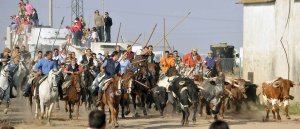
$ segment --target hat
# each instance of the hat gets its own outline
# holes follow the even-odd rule
[[[3,53],[6,52],[10,53],[12,51],[8,48],[4,48]]]
[[[208,53],[209,54],[213,54],[213,51],[210,50]]]

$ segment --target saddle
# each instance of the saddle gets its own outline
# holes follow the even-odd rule
[[[104,85],[102,89],[102,91],[105,91],[108,87],[109,85],[106,84],[110,82],[112,78],[110,78],[104,81]]]
[[[40,84],[47,79],[48,75],[46,75],[39,80],[39,84]]]

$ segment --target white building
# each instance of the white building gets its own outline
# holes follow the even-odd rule
[[[272,80],[278,77],[288,78],[298,84],[300,81],[300,50],[300,0],[239,0],[244,6],[244,20],[243,55],[243,77],[250,80],[259,85],[261,85],[263,81]],[[300,88],[293,88],[292,93],[293,95],[297,95],[295,99],[300,100],[300,95],[295,92],[300,92]]]

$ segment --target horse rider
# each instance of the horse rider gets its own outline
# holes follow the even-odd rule
[[[0,65],[2,70],[2,66],[8,62],[9,60],[10,62],[10,56],[11,50],[8,48],[4,48],[3,52],[0,54]]]
[[[82,55],[80,59],[79,57],[78,64],[88,64],[88,66],[92,68],[98,65],[97,61],[95,60],[94,59],[92,55],[91,49],[87,48],[89,49],[86,49],[85,54]]]
[[[131,63],[134,58],[135,54],[136,53],[132,52],[132,47],[133,46],[129,45],[127,47],[127,54],[128,52],[127,58]]]
[[[155,54],[153,52],[153,47],[154,46],[150,45],[148,47],[149,50],[148,55],[148,63],[155,63],[154,57],[155,59]]]
[[[63,99],[67,98],[66,97],[66,89],[71,85],[71,81],[70,77],[71,78],[70,76],[73,74],[77,74],[81,71],[81,67],[77,64],[76,59],[72,58],[71,61],[71,63],[67,65],[64,71],[66,73],[65,80],[64,84],[62,85],[63,95]],[[78,85],[80,84],[76,85],[77,92],[80,92],[80,85]]]
[[[170,51],[165,51],[164,54],[164,56],[162,57],[160,61],[160,65],[162,73],[161,75],[162,75],[161,77],[167,76],[171,76],[170,72],[174,67],[175,69],[175,62],[174,57],[168,52]]]
[[[176,50],[173,51],[173,56],[175,60],[175,67],[178,73],[181,73],[182,59],[178,54],[178,51]]]
[[[19,47],[15,47],[15,48],[12,52],[12,59],[11,57],[12,61],[10,64],[10,76],[13,77],[14,72],[17,68],[20,62],[21,58],[20,48]]]
[[[103,93],[103,87],[107,87],[109,83],[105,83],[111,78],[115,76],[114,75],[118,74],[120,71],[120,63],[116,60],[118,60],[119,56],[117,51],[114,51],[111,55],[112,58],[107,59],[102,65],[101,68],[101,70],[104,74],[100,80],[99,88],[98,93],[98,102],[101,102]]]
[[[212,69],[213,71],[214,65],[215,67],[216,60],[213,56],[213,51],[210,50],[208,53],[208,55],[205,59],[204,62],[204,66],[207,70],[207,72],[205,72],[206,77]]]
[[[58,66],[57,65],[56,61],[54,61],[52,57],[53,55],[52,56],[52,51],[47,51],[44,58],[40,59],[35,66],[34,71],[35,72],[37,73],[34,79],[35,82],[39,82],[41,79],[41,78],[45,79],[49,72],[53,69],[57,69]],[[30,91],[31,91],[31,87],[32,83],[31,84],[26,86],[25,92],[24,95],[25,97],[29,97]],[[40,95],[39,94],[38,91],[39,91],[38,89],[39,85],[36,85],[36,96]],[[62,96],[61,93],[59,93],[61,97]]]
[[[193,48],[190,53],[186,54],[183,58],[183,63],[185,66],[186,67],[185,76],[189,76],[193,73],[191,72],[194,72],[194,74],[199,74],[196,72],[199,72],[197,68],[201,69],[200,68],[202,61],[202,59],[200,55],[198,54],[196,49],[194,48]]]
[[[128,56],[128,52],[127,51],[123,51],[121,60],[119,61],[120,65],[120,73],[121,75],[125,73],[126,71],[126,70],[130,69],[132,65],[131,64],[127,57]]]

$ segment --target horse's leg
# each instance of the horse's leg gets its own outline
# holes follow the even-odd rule
[[[38,116],[38,110],[39,104],[37,100],[35,102],[35,117],[37,120]],[[31,98],[32,100],[32,97]]]
[[[184,110],[182,110],[182,118],[181,122],[182,126],[184,125],[185,121],[185,115],[186,115]]]
[[[144,95],[141,95],[141,107],[143,111],[144,116],[147,116],[147,112],[145,106],[146,101],[145,103],[146,99],[146,94],[142,94]]]
[[[65,111],[68,112],[68,104],[66,100],[65,103]]]
[[[44,110],[44,105],[42,100],[40,103],[40,111],[41,109],[40,119],[43,119],[45,111]],[[36,111],[36,113],[37,113],[37,112]]]
[[[124,95],[120,96],[122,97],[120,101],[121,108],[122,112],[122,114],[121,114],[123,119],[125,119],[125,112],[124,114],[125,111],[124,110],[125,106]]]
[[[225,105],[225,101],[223,101],[221,107],[220,113],[219,113],[222,118],[224,119]]]
[[[116,120],[116,113],[117,115],[116,110],[113,105],[112,102],[108,101],[108,103],[107,103],[109,107],[110,113],[110,119],[114,127],[117,127],[117,123],[118,124]]]
[[[76,104],[76,107],[77,105],[76,109],[77,121],[79,117],[79,109],[80,103],[78,101]]]
[[[56,110],[60,110],[59,99],[57,99],[55,103],[56,107]]]
[[[136,94],[132,94],[132,99],[134,110],[134,112],[133,117],[137,117],[138,115],[136,108]]]
[[[49,111],[48,113],[49,108],[50,107],[46,105],[45,107],[45,111],[44,109],[45,113],[44,118],[48,118],[49,114],[48,116]]]
[[[54,103],[51,103],[47,112],[48,112],[48,117],[47,115],[48,119],[48,124],[50,125],[51,114],[54,106]]]
[[[30,95],[28,98],[30,108],[31,114],[32,112],[32,104],[33,104],[32,100],[32,96]]]
[[[69,119],[72,119],[72,111],[73,113],[72,105],[69,101],[68,103],[69,107]]]

